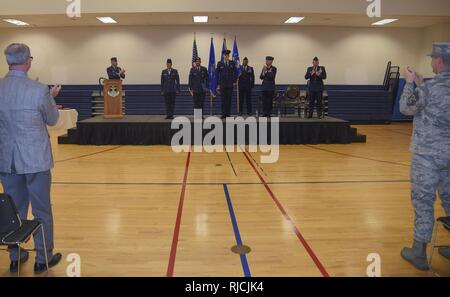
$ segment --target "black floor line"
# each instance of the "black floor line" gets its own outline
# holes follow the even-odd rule
[[[410,166],[407,164],[396,162],[389,161],[376,159],[360,156],[344,153],[334,151],[326,149],[315,147],[311,145],[304,145],[312,149],[323,151],[330,153],[341,155],[354,158],[361,159],[378,162],[401,166],[408,167]]]
[[[118,147],[111,148],[96,152],[83,155],[66,159],[60,160],[56,160],[55,163],[60,163],[75,160],[91,156],[100,154],[111,151],[121,148],[123,146],[116,146]]]
[[[237,176],[237,174],[233,163],[227,150],[226,154],[231,167],[233,171],[235,176]]]

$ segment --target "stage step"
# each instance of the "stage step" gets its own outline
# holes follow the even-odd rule
[[[367,136],[362,134],[357,133],[359,134],[355,135],[357,136],[352,138],[352,143],[366,143],[367,141]]]
[[[58,139],[58,144],[76,144],[76,141],[70,137],[66,134],[59,136]]]
[[[77,130],[76,128],[72,128],[68,130],[68,137],[74,138],[75,139],[77,135]]]

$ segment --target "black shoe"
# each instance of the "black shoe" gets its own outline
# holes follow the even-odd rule
[[[53,256],[51,259],[49,259],[48,267],[49,269],[55,266],[60,262],[62,258],[62,254],[60,253],[58,253],[54,255]],[[38,263],[36,262],[34,266],[34,270],[35,274],[40,274],[47,271],[47,268],[45,263]]]
[[[10,266],[10,272],[13,273],[17,273],[19,266],[18,261],[11,261]],[[29,255],[27,252],[26,254],[23,258],[22,257],[20,262],[21,266],[29,259]]]
[[[312,115],[308,115],[308,117],[306,118],[311,119],[312,117]]]
[[[223,115],[222,114],[221,119],[226,119],[226,117],[227,116]]]
[[[173,116],[168,116],[164,119],[170,119],[170,120],[174,118]]]
[[[243,113],[238,113],[238,116],[241,117],[243,116]]]
[[[247,116],[249,116],[249,117],[254,115],[252,114],[254,113],[248,113]]]

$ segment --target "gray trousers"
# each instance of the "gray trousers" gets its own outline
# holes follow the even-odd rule
[[[1,173],[0,177],[5,193],[11,196],[15,204],[21,219],[26,220],[30,203],[31,203],[32,213],[35,219],[41,222],[44,228],[47,252],[48,259],[50,260],[52,256],[52,251],[54,246],[53,227],[53,218],[50,198],[51,180],[51,172],[48,171],[31,174],[11,174]],[[41,263],[45,263],[44,245],[41,232],[38,231],[34,237],[35,246],[37,253],[36,258],[36,262]],[[18,248],[9,248],[11,261],[18,261]],[[25,252],[21,251],[21,258],[25,257]]]
[[[414,239],[420,242],[427,243],[431,242],[435,220],[434,211],[434,207],[436,199],[436,192],[439,194],[442,204],[447,216],[450,216],[450,156],[432,156],[417,154],[413,154],[411,166],[411,176],[412,188],[411,197],[415,213],[414,226]]]

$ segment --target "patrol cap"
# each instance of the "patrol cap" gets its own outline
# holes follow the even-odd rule
[[[232,52],[229,50],[225,50],[221,53],[224,55],[228,55]]]
[[[172,64],[172,59],[168,58],[167,60],[167,64],[168,63]]]
[[[274,59],[274,57],[270,56],[266,56],[266,60],[273,61]]]
[[[432,53],[427,56],[436,57],[450,57],[450,43],[446,42],[448,43],[434,43]]]

